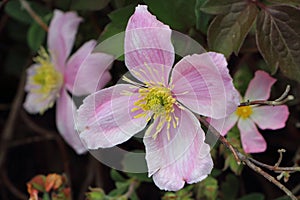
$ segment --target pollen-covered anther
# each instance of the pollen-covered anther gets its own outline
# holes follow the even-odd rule
[[[139,89],[140,99],[135,102],[134,104],[136,107],[131,110],[133,112],[138,110],[142,110],[143,112],[134,116],[135,118],[146,117],[149,113],[154,115],[153,116],[153,120],[159,118],[159,122],[154,135],[153,134],[153,138],[156,138],[157,134],[160,132],[166,122],[167,124],[167,129],[169,130],[172,119],[173,118],[175,117],[174,112],[174,104],[176,103],[176,99],[173,97],[171,92],[169,88],[161,86],[154,86],[150,85],[149,87]],[[170,137],[168,133],[168,138]]]
[[[253,112],[252,108],[250,107],[252,106],[240,106],[242,107],[238,107],[236,111],[236,114],[240,117],[244,119],[246,119],[250,117],[250,116]]]

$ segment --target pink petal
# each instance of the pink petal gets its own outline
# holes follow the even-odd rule
[[[121,143],[125,142],[135,134],[144,129],[147,123],[148,116],[144,118],[133,118],[141,111],[136,111],[132,112],[131,109],[136,106],[132,105],[139,97],[138,88],[128,84],[120,84],[104,89],[90,95],[84,100],[78,111],[78,121],[77,126],[80,131],[80,136],[89,149],[105,148],[114,146]]]
[[[110,55],[102,53],[91,53],[96,45],[96,40],[92,40],[87,42],[75,53],[72,56],[68,61],[65,76],[66,87],[75,95],[79,96],[82,95],[86,95],[96,91],[100,89],[99,86],[104,86],[110,79],[110,74],[108,77],[107,71],[110,67],[114,59],[114,57]]]
[[[211,172],[213,165],[212,159],[210,155],[210,149],[208,144],[204,143],[205,134],[201,128],[199,123],[193,114],[187,110],[183,111],[176,108],[176,115],[179,119],[179,123],[178,127],[174,129],[172,124],[170,128],[170,140],[168,140],[166,124],[155,140],[152,136],[155,131],[156,122],[147,130],[144,139],[146,150],[146,159],[148,167],[149,176],[153,175],[153,179],[155,183],[160,189],[176,191],[182,188],[185,182],[190,183],[195,183],[200,181],[207,177],[207,175]]]
[[[238,116],[234,113],[223,119],[215,119],[209,118],[208,120],[211,126],[212,126],[222,134],[223,136],[227,134],[230,129],[235,125],[238,120]]]
[[[251,116],[251,119],[262,129],[273,129],[271,130],[279,129],[284,127],[289,115],[289,111],[287,106],[286,105],[282,105],[280,106],[265,106],[253,107],[253,112]]]
[[[128,68],[136,78],[143,82],[160,82],[166,85],[168,83],[169,73],[172,67],[174,60],[174,48],[171,42],[171,29],[166,25],[157,20],[155,16],[148,12],[147,6],[138,5],[140,6],[137,6],[134,14],[130,18],[126,29],[125,36],[125,62]]]
[[[75,129],[75,125],[74,121],[76,118],[76,107],[73,101],[65,89],[63,89],[60,97],[57,101],[56,110],[56,124],[59,131],[62,136],[67,143],[79,154],[85,153],[87,150],[82,143],[79,137],[78,133]]]
[[[199,55],[195,54],[191,56],[186,56],[179,62],[175,66],[172,72],[171,83],[175,87],[172,90],[177,100],[186,106],[194,112],[206,116],[217,119],[223,118],[234,112],[239,104],[239,95],[234,87],[226,65],[227,65],[225,58],[222,54],[212,53],[204,53]]]
[[[263,71],[259,70],[260,71],[256,71],[254,78],[251,80],[248,86],[248,88],[245,94],[244,100],[246,101],[249,100],[266,100],[269,98],[272,85],[276,82],[276,79],[272,78],[269,74]]]
[[[55,66],[57,70],[63,72],[65,67],[66,61],[72,49],[79,24],[83,20],[74,12],[68,12],[64,13],[59,10],[54,10],[54,16],[50,23],[49,27],[48,38],[48,48],[50,52]]]
[[[265,140],[260,133],[254,123],[251,119],[240,119],[238,122],[238,127],[240,131],[241,136],[241,140],[243,148],[246,153],[257,153],[264,152],[266,149],[267,145]]]

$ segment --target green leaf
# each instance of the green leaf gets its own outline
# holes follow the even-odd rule
[[[105,198],[105,191],[104,193],[103,189],[99,188],[89,188],[90,191],[86,193],[86,196],[87,200],[104,200]]]
[[[223,53],[227,58],[231,55],[232,51],[237,55],[242,45],[244,40],[250,29],[255,20],[258,11],[256,5],[250,3],[244,2],[244,4],[238,3],[232,5],[232,8],[234,8],[234,12],[232,11],[224,15],[220,15],[216,17],[210,25],[208,31],[208,44],[211,50]]]
[[[197,184],[196,193],[197,193],[196,195],[197,199],[201,199],[214,200],[217,198],[218,194],[218,180],[211,176],[209,176],[201,182]]]
[[[12,17],[13,18],[23,23],[28,24],[32,23],[34,21],[32,18],[25,9],[24,9],[19,0],[11,0],[6,4],[5,9],[6,13]],[[31,9],[35,11],[37,15],[41,16],[45,16],[49,11],[47,8],[35,2],[33,2],[27,1],[27,2],[31,8]]]
[[[239,188],[239,186],[237,178],[232,174],[228,174],[226,177],[225,183],[224,181],[222,185],[221,183],[221,190],[223,198],[221,199],[226,200],[235,200],[237,196]]]
[[[206,34],[208,29],[209,23],[212,17],[212,15],[206,13],[201,10],[201,8],[205,0],[196,0],[195,12],[196,18],[196,28],[202,32],[202,33]]]
[[[38,24],[35,21],[30,27],[27,33],[27,41],[29,46],[33,52],[36,52],[42,45],[45,39],[46,33],[44,29]]]
[[[300,4],[300,0],[267,0],[270,2],[275,3],[283,4],[287,5],[286,4],[298,6],[297,5],[299,6]]]
[[[294,7],[286,6],[273,6],[266,8],[266,10],[261,10],[258,16],[256,29],[257,31],[256,35],[258,48],[268,65],[272,73],[275,73],[279,67],[282,73],[289,78],[300,82],[300,20],[300,10]]]
[[[239,200],[264,200],[265,198],[263,194],[259,193],[253,193],[246,195],[238,199]]]
[[[246,65],[241,65],[243,66],[239,67],[235,74],[234,73],[233,82],[235,87],[239,92],[243,97],[248,87],[248,85],[253,76],[248,66]]]
[[[204,12],[211,14],[216,14],[214,15],[221,14],[225,14],[231,12],[235,12],[240,10],[240,7],[244,7],[244,4],[248,2],[244,0],[207,0],[204,4],[203,2],[201,6],[199,9]]]
[[[184,31],[190,28],[195,25],[196,20],[195,13],[195,8],[196,0],[162,0],[164,1],[158,0],[142,0],[148,5],[150,12],[151,12],[160,20],[166,24],[170,25],[171,28],[177,30]]]
[[[72,0],[71,9],[72,10],[92,10],[90,11],[100,10],[107,6],[110,1],[111,0]]]
[[[127,174],[129,177],[134,178],[142,182],[152,182],[152,179],[147,176],[149,175],[147,175],[148,173],[127,173]]]
[[[238,165],[238,164],[233,155],[234,154],[230,154],[230,155],[226,157],[225,163],[224,166],[224,170],[228,168],[229,167],[236,175],[240,175],[243,169],[243,165],[242,164]]]
[[[113,169],[111,169],[110,174],[111,177],[114,181],[119,182],[125,182],[126,180],[117,170]]]
[[[123,194],[127,191],[128,188],[130,183],[128,182],[117,182],[115,183],[117,188],[113,190],[107,195],[112,196],[114,197],[119,196]]]
[[[100,36],[99,40],[100,42],[103,41],[108,38],[117,34],[125,31],[126,27],[127,24],[130,17],[134,12],[135,5],[130,5],[123,8],[115,10],[108,15],[111,20],[111,23],[108,24],[103,32]],[[123,45],[123,43],[119,43],[122,44],[119,46]]]

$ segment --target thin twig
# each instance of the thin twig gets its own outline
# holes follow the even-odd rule
[[[19,111],[23,101],[24,93],[24,87],[25,83],[26,75],[25,71],[23,71],[19,84],[17,92],[12,104],[12,107],[7,120],[6,123],[6,124],[1,135],[0,146],[0,168],[1,168],[4,162],[6,156],[8,144],[11,139],[12,138],[15,126],[14,125],[16,120],[18,116]]]
[[[31,7],[29,3],[25,0],[20,0],[20,2],[23,7],[36,22],[47,32],[48,32],[48,27],[40,17],[40,15],[39,17]]]
[[[234,147],[229,143],[227,139],[223,136],[212,126],[203,118],[199,116],[198,118],[201,123],[206,127],[208,128],[208,131],[218,138],[232,153],[236,159],[238,163],[238,165],[241,161],[253,170],[258,173],[265,177],[265,178],[271,182],[283,191],[293,200],[297,200],[297,198],[293,195],[291,191],[289,190],[283,185],[273,177],[264,171],[259,167],[254,164],[250,158],[241,153]]]
[[[7,174],[6,170],[2,169],[1,173],[1,177],[2,181],[4,184],[13,195],[19,199],[23,200],[27,200],[29,198],[24,194],[20,191],[20,190],[15,187],[13,183],[12,183],[7,175]]]
[[[255,163],[255,164],[270,170],[276,172],[284,172],[282,171],[291,172],[300,171],[300,167],[285,167],[273,166],[262,163],[250,157],[248,158],[251,162]]]
[[[294,100],[294,96],[292,95],[288,95],[288,94],[290,90],[290,86],[288,84],[284,92],[280,97],[273,101],[259,100],[249,101],[240,103],[239,107],[253,105],[268,105],[275,106],[282,105],[289,101]]]
[[[31,137],[18,140],[10,142],[9,147],[10,148],[16,147],[18,146],[30,144],[43,141],[48,140],[52,140],[56,138],[54,135],[46,135],[44,136],[35,136]]]
[[[129,199],[135,190],[135,189],[139,182],[137,180],[133,179],[132,179],[129,186],[128,191],[123,195],[122,196],[126,198],[124,199]]]
[[[272,176],[268,174],[268,173],[264,171],[259,167],[257,166],[248,159],[248,157],[237,151],[237,153],[240,159],[249,167],[256,172],[260,174],[275,185],[283,191],[293,200],[297,200],[297,197],[294,196],[293,193],[282,184],[278,181]]]

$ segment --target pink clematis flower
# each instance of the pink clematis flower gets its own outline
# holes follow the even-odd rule
[[[130,84],[119,84],[92,94],[86,98],[78,111],[78,128],[81,132],[80,137],[89,149],[108,148],[124,142],[145,128],[149,121],[151,124],[146,130],[143,141],[146,148],[146,158],[148,169],[148,175],[153,177],[154,182],[160,189],[169,190],[180,190],[186,183],[194,183],[203,180],[211,172],[213,165],[209,145],[204,142],[205,135],[194,113],[217,118],[222,118],[232,113],[239,103],[238,94],[234,88],[227,67],[226,61],[223,55],[211,52],[198,55],[186,56],[172,68],[174,61],[174,48],[171,42],[171,29],[159,21],[147,11],[147,6],[136,6],[135,13],[130,17],[125,34],[125,62],[130,72],[138,81],[133,81],[126,77],[122,79]]]
[[[59,131],[67,143],[79,154],[83,153],[87,150],[82,144],[78,135],[74,128],[75,128],[73,116],[76,112],[76,108],[68,92],[70,92],[74,95],[86,95],[105,85],[111,79],[108,69],[113,60],[112,56],[101,53],[91,53],[96,45],[96,40],[91,40],[87,42],[75,53],[68,59],[68,57],[71,51],[79,24],[83,20],[74,12],[68,12],[64,13],[58,10],[54,10],[54,16],[49,26],[48,41],[49,56],[45,49],[41,48],[38,56],[34,58],[35,63],[27,69],[27,82],[25,88],[28,93],[23,107],[31,114],[42,113],[53,106],[56,101],[56,124]]]
[[[241,140],[243,148],[246,153],[255,153],[264,152],[267,146],[266,142],[257,128],[255,124],[257,124],[260,129],[271,129],[273,130],[283,128],[289,115],[288,107],[285,105],[278,106],[248,106],[238,107],[236,111],[232,115],[228,116],[225,120],[216,120],[214,119],[210,120],[211,125],[215,127],[222,135],[226,135],[229,130],[237,123],[241,136]],[[263,71],[256,71],[254,78],[250,82],[246,91],[245,96],[241,101],[266,100],[269,98],[272,85],[276,82],[276,79],[272,78],[269,74]]]

